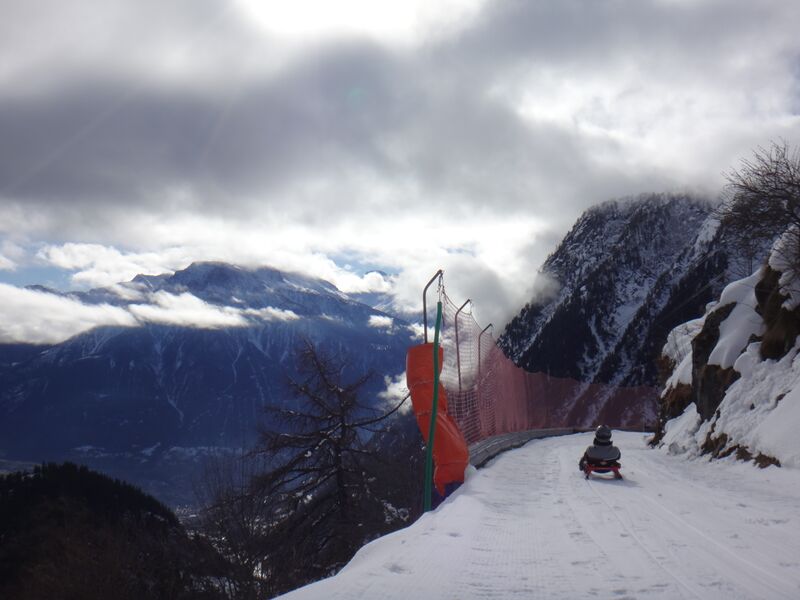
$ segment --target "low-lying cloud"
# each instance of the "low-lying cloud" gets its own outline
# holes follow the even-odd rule
[[[68,270],[75,271],[70,280],[77,286],[86,287],[106,287],[130,280],[140,274],[157,275],[171,272],[191,262],[182,250],[166,248],[156,252],[123,252],[114,247],[93,243],[75,243],[71,242],[60,245],[47,245],[38,251],[37,258],[42,262]]]
[[[160,291],[151,295],[152,304],[132,304],[127,308],[139,321],[171,325],[212,329],[231,327],[244,327],[249,323],[236,308],[212,305],[189,293],[175,295]]]
[[[391,330],[393,326],[394,319],[388,316],[378,315],[371,315],[368,320],[368,326],[373,328],[380,329],[384,329]]]
[[[402,402],[399,411],[402,414],[410,414],[413,408],[409,395],[406,379],[406,373],[404,372],[395,376],[384,376],[384,390],[378,393],[378,397],[385,402],[387,408],[392,408]]]
[[[87,305],[72,298],[44,292],[20,288],[0,283],[0,342],[10,343],[55,344],[96,327],[105,326],[131,327],[139,325],[139,321],[129,312],[123,308],[106,304],[96,305]]]
[[[263,321],[294,321],[301,318],[294,311],[287,309],[280,309],[273,307],[266,307],[259,309],[245,309],[241,311],[243,315],[251,316]]]
[[[256,326],[262,322],[293,321],[301,318],[291,310],[268,307],[257,309],[247,309],[211,304],[189,293],[173,294],[163,291],[153,293],[133,295],[137,300],[145,298],[147,302],[137,302],[122,306],[106,304],[88,304],[70,296],[0,284],[0,343],[56,344],[97,327],[109,326],[122,327],[138,327],[149,323],[201,329],[214,329]],[[129,286],[116,286],[130,292]]]

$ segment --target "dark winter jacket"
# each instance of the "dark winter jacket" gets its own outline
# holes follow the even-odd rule
[[[621,457],[621,453],[618,448],[613,445],[611,441],[604,441],[595,439],[594,444],[586,449],[584,456],[590,463],[596,463],[602,461],[619,461]]]

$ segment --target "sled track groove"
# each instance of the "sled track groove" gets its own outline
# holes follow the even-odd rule
[[[676,583],[678,587],[689,593],[693,597],[702,600],[706,597],[703,593],[686,584],[683,580],[664,565],[646,546],[632,528],[625,524],[617,512],[593,486],[591,480],[585,480],[589,488],[592,492],[606,507],[625,531],[648,556],[653,563],[670,578]]]
[[[713,538],[659,502],[638,491],[633,490],[634,494],[641,500],[652,506],[657,507],[661,513],[660,517],[653,512],[643,509],[654,517],[665,518],[677,527],[685,528],[695,534],[720,551],[728,558],[733,558],[739,564],[742,571],[750,572],[753,580],[757,580],[762,589],[756,591],[763,593],[763,589],[770,589],[774,593],[789,600],[795,599],[797,595],[788,595],[784,588],[776,587],[774,582],[779,581],[783,586],[791,587],[793,584],[764,569],[753,562],[746,560],[717,540]],[[752,572],[757,571],[758,575]]]

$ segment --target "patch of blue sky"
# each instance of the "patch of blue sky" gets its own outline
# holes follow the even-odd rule
[[[49,288],[61,291],[66,291],[79,287],[74,284],[71,279],[72,271],[52,266],[37,266],[34,265],[18,268],[12,271],[0,271],[0,283],[23,287],[31,285],[40,285]]]
[[[346,270],[357,275],[362,276],[373,271],[377,271],[387,275],[394,275],[398,273],[398,270],[382,264],[378,264],[362,254],[354,252],[346,252],[336,253],[329,256],[337,265]]]

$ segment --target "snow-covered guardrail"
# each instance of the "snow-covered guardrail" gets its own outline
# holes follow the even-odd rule
[[[573,428],[552,428],[523,431],[497,435],[480,441],[469,446],[470,464],[476,468],[480,468],[497,455],[510,449],[517,448],[534,439],[573,434],[580,430]]]

